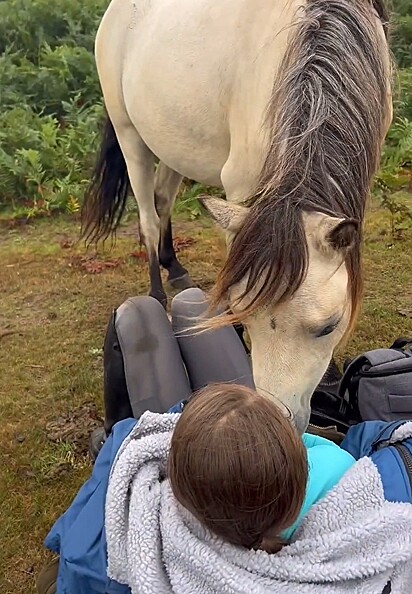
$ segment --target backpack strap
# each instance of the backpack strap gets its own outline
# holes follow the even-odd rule
[[[343,401],[344,399],[354,411],[358,411],[357,390],[357,382],[354,386],[354,379],[359,371],[366,365],[370,365],[369,361],[363,354],[354,359],[346,368],[339,387],[339,394]]]
[[[350,426],[359,422],[358,416],[354,413],[347,400],[337,394],[317,388],[312,396],[311,403],[311,409],[310,424],[315,427],[319,428],[330,427],[336,427],[336,431],[343,435],[346,434]]]
[[[402,337],[397,339],[396,339],[390,348],[393,349],[402,350],[406,347],[412,348],[412,338],[408,338]]]

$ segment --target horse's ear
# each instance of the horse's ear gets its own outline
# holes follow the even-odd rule
[[[338,251],[343,250],[350,250],[357,243],[359,236],[359,222],[354,219],[341,219],[329,232],[327,236],[327,241],[332,247],[334,249]]]
[[[211,196],[199,196],[198,199],[219,226],[226,231],[234,233],[238,232],[242,225],[248,211],[246,207],[236,204],[230,203],[225,200]]]
[[[305,217],[305,225],[308,236],[311,236],[317,249],[326,253],[331,250],[339,252],[346,252],[351,250],[359,240],[359,232],[360,224],[356,219],[332,217],[321,213],[315,213],[307,213]]]

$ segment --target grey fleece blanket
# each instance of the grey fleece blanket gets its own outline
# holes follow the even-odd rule
[[[133,594],[347,594],[381,594],[389,579],[392,583],[392,594],[412,594],[412,505],[385,502],[380,478],[374,463],[365,458],[358,461],[335,488],[309,512],[293,543],[274,556],[261,551],[250,551],[227,544],[212,535],[192,516],[177,503],[165,478],[165,467],[172,431],[179,415],[145,413],[139,424],[121,447],[112,469],[106,501],[106,530],[108,549],[108,573],[111,578],[130,586]]]

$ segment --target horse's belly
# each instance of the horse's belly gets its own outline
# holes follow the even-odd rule
[[[258,0],[252,5],[250,0],[148,0],[112,0],[98,35],[97,54],[100,78],[106,102],[124,103],[128,117],[152,152],[167,165],[185,176],[212,185],[221,185],[221,171],[230,156],[242,173],[242,185],[251,185],[260,169],[263,138],[264,116],[286,33],[279,33],[289,20],[284,16],[284,0]]]
[[[219,113],[212,113],[212,106],[208,109],[207,118],[202,114],[193,114],[193,108],[185,94],[176,92],[171,98],[170,91],[166,101],[163,92],[163,80],[158,80],[158,92],[150,92],[147,88],[133,89],[137,96],[130,98],[131,93],[127,95],[127,103],[133,107],[129,111],[130,117],[137,130],[147,145],[156,156],[167,165],[187,178],[195,180],[205,184],[217,186],[221,185],[221,171],[228,157],[230,146],[230,138],[228,129]]]
[[[122,79],[123,95],[129,116],[145,142],[157,157],[170,167],[185,176],[212,185],[220,185],[220,172],[229,155],[230,147],[230,133],[227,115],[230,86],[227,79],[219,71],[230,49],[226,47],[216,48],[216,40],[223,39],[221,35],[206,36],[206,22],[191,23],[196,29],[196,35],[190,34],[190,17],[181,5],[179,11],[170,11],[167,2],[150,2],[150,18],[142,18],[129,33],[129,40],[125,50],[124,70]]]

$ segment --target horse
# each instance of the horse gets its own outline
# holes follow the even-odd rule
[[[243,322],[250,336],[253,373],[258,391],[285,404],[301,432],[309,422],[311,395],[326,370],[335,348],[352,329],[362,299],[362,230],[371,184],[379,163],[382,145],[392,118],[392,65],[388,43],[388,17],[383,0],[134,0],[111,0],[96,35],[95,55],[107,116],[101,148],[82,212],[83,235],[89,242],[108,237],[116,228],[124,211],[130,185],[138,205],[141,233],[148,252],[151,294],[165,305],[166,299],[159,268],[167,269],[170,285],[182,289],[192,284],[187,270],[177,260],[172,243],[171,211],[183,177],[223,188],[227,200],[211,197],[202,199],[205,207],[227,236],[228,253],[211,296],[212,305],[227,304],[227,313],[216,323]]]

